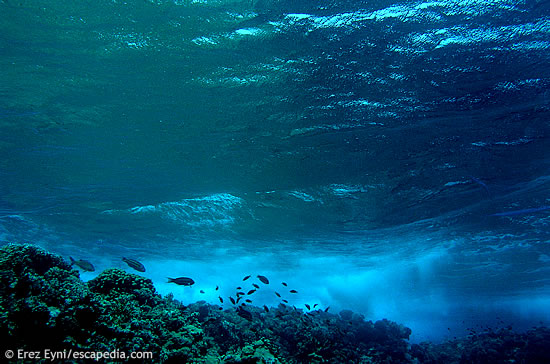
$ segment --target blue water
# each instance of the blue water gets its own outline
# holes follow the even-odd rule
[[[32,242],[64,256],[91,260],[97,272],[81,274],[87,280],[109,267],[129,269],[120,257],[140,259],[161,294],[172,293],[184,302],[203,300],[216,303],[219,292],[227,297],[248,273],[269,276],[270,289],[260,291],[255,304],[278,305],[283,280],[300,293],[284,296],[295,306],[316,303],[335,312],[349,308],[373,319],[388,318],[412,327],[412,341],[447,339],[465,334],[468,327],[512,325],[519,330],[550,321],[550,87],[550,7],[546,1],[331,1],[210,0],[71,3],[63,1],[0,1],[0,241]],[[191,276],[197,283],[191,288],[166,284],[166,276]]]

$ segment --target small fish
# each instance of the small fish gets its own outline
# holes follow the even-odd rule
[[[296,294],[297,293],[299,292],[295,290],[291,290],[288,292]]]
[[[252,313],[246,310],[241,307],[240,306],[237,310],[237,314],[241,317],[247,320],[248,321],[252,321],[253,318]]]
[[[253,301],[249,299],[246,299],[245,302],[250,303],[254,302]]]
[[[200,290],[200,293],[203,294],[206,292],[204,290]]]
[[[285,299],[282,300],[282,301],[288,304],[288,301]]]
[[[281,297],[281,296],[278,292],[274,292],[277,297]]]
[[[311,310],[311,308],[309,304],[305,304],[305,307],[309,310]]]
[[[218,297],[220,302],[223,303],[223,298],[220,296]]]
[[[238,302],[240,301],[242,297],[239,296],[238,298],[237,296],[236,303],[240,303]]]
[[[251,277],[252,276],[248,275],[244,277],[243,280],[244,281],[245,281]]]
[[[241,303],[241,306],[244,306],[242,307],[246,306],[246,303],[242,302],[244,303]]]
[[[269,281],[267,277],[261,275],[257,275],[257,277],[261,282],[265,284],[269,284]]]
[[[240,287],[236,287],[237,290],[241,290],[243,288],[239,286]]]
[[[94,268],[93,264],[86,260],[76,260],[71,257],[70,256],[71,265],[75,265],[83,270],[88,272],[92,272],[95,271],[95,266]]]
[[[187,277],[169,278],[168,276],[168,283],[174,283],[178,285],[189,286],[191,286],[195,283],[193,279]]]
[[[252,285],[257,289],[261,288],[260,287],[260,286],[254,283]]]
[[[324,312],[328,312],[330,308],[330,306],[328,306],[324,311]]]
[[[219,290],[219,286],[216,286],[215,290],[218,291]]]
[[[252,293],[256,292],[256,289],[254,289],[249,291],[248,291],[247,295],[254,294]]]
[[[236,303],[235,299],[234,299],[231,297],[229,297],[230,300],[232,304],[235,304]]]
[[[319,305],[317,303],[313,305],[313,309],[314,308]]]
[[[282,282],[282,285],[286,287],[287,285],[287,283],[286,282]]]
[[[265,305],[263,307],[265,312],[269,312],[269,308]]]
[[[143,264],[136,260],[124,257],[121,259],[129,266],[139,272],[145,272],[146,270]]]
[[[245,293],[243,292],[237,292],[236,294],[237,298],[238,296],[245,295]]]

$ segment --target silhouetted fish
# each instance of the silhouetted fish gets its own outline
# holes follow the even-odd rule
[[[261,288],[260,287],[260,286],[254,283],[252,285],[257,289]]]
[[[216,286],[215,290],[218,291],[219,290],[219,286]]]
[[[220,296],[218,297],[220,302],[223,303],[223,298]]]
[[[71,265],[75,265],[85,271],[91,272],[95,271],[93,264],[86,260],[76,260],[71,257],[70,256]]]
[[[248,321],[252,321],[253,318],[252,313],[246,310],[241,307],[240,306],[237,310],[237,314],[241,317],[247,320]]]
[[[191,286],[195,283],[193,279],[187,277],[169,278],[168,276],[168,283],[174,283],[178,285],[189,286]]]
[[[243,288],[239,286],[240,287],[236,287],[237,290],[241,290]]]
[[[245,293],[243,292],[237,292],[236,295],[237,296],[245,295]]]
[[[314,309],[317,305],[318,307],[318,304],[314,304],[313,307]]]
[[[141,272],[145,272],[146,270],[143,264],[136,260],[124,257],[121,259],[129,266],[137,271]]]
[[[274,292],[277,297],[281,297],[281,296],[278,292]]]
[[[309,304],[305,304],[305,305],[308,310],[311,310],[311,308]]]
[[[288,301],[284,299],[282,301],[288,304]]]
[[[236,303],[235,299],[234,299],[231,297],[229,297],[230,300],[232,304],[235,304]]]
[[[269,281],[267,277],[260,275],[257,276],[257,277],[261,282],[265,284],[269,284]]]
[[[250,303],[254,302],[253,301],[249,299],[246,299],[245,302]]]
[[[324,311],[324,312],[328,312],[330,308],[330,306],[328,306]]]
[[[200,293],[203,294],[206,292],[204,290],[200,290]]]
[[[244,281],[245,281],[251,277],[252,276],[248,275],[244,277],[243,280]]]
[[[296,294],[297,293],[299,292],[295,290],[291,290],[288,292]]]
[[[287,283],[283,282],[282,281],[282,285],[286,287],[287,285]]]
[[[254,289],[249,291],[248,291],[247,295],[253,294],[253,293],[257,291]]]
[[[269,312],[269,308],[265,305],[263,307],[265,312]]]

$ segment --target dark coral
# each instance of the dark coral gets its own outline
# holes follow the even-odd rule
[[[538,328],[522,334],[503,329],[497,332],[487,332],[437,345],[427,343],[409,346],[410,329],[389,320],[365,321],[363,317],[350,311],[344,311],[337,315],[321,311],[308,312],[283,305],[269,310],[249,305],[239,311],[233,309],[223,310],[218,306],[201,301],[185,307],[171,296],[160,297],[150,280],[118,269],[109,269],[87,283],[80,281],[78,272],[61,258],[34,246],[9,244],[0,249],[0,332],[3,349],[44,350],[77,350],[111,352],[116,351],[123,352],[150,351],[154,358],[145,362],[178,363],[460,363],[522,362],[527,363],[550,362],[550,329]]]

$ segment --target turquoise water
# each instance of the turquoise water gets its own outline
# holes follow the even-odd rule
[[[229,291],[247,274],[262,274],[292,284],[299,292],[291,304],[318,303],[335,311],[349,307],[371,319],[388,318],[411,326],[415,340],[437,340],[463,334],[468,327],[507,321],[519,329],[549,321],[549,244],[550,134],[550,7],[543,1],[222,1],[80,1],[0,1],[0,240],[30,241],[64,255],[91,260],[98,269],[82,276],[88,278],[109,267],[127,267],[120,259],[122,255],[141,260],[160,291],[190,302],[202,299],[216,303],[215,284]],[[166,276],[192,276],[197,283],[192,289],[166,285]],[[268,292],[258,304],[278,304],[277,297]]]

